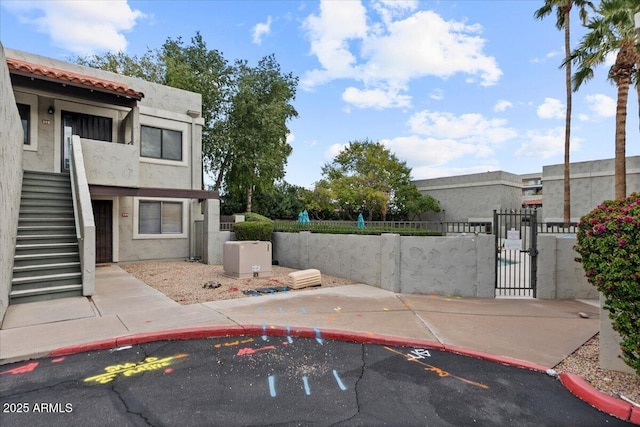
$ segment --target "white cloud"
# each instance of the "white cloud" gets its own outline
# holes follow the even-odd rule
[[[544,102],[537,109],[537,114],[539,118],[546,119],[564,119],[566,114],[565,109],[565,105],[557,99],[553,98],[545,98]]]
[[[444,99],[444,92],[443,90],[438,88],[439,89],[434,89],[429,96],[431,99],[439,101],[443,99]]]
[[[405,159],[412,169],[414,178],[419,179],[465,173],[485,172],[496,169],[495,150],[498,145],[515,138],[518,134],[515,130],[507,126],[507,121],[500,119],[489,119],[480,114],[463,114],[458,116],[447,112],[433,112],[426,110],[414,114],[407,123],[412,135],[381,140],[383,144],[400,158]],[[446,164],[455,160],[472,164],[463,168],[447,168]],[[482,159],[481,164],[476,164],[478,159]]]
[[[483,115],[475,113],[463,114],[459,116],[446,112],[433,112],[425,110],[414,114],[410,119],[408,123],[412,132],[417,134],[426,135],[435,138],[451,138],[465,142],[469,142],[479,144],[498,144],[517,137],[517,133],[514,129],[507,126],[507,121],[503,119],[487,119]]]
[[[336,144],[338,143],[331,145],[325,152],[325,158],[328,160],[332,160],[342,151],[349,146],[349,143],[341,144]]]
[[[32,25],[37,31],[48,35],[54,45],[67,50],[75,54],[85,55],[103,51],[126,51],[127,43],[124,33],[132,30],[138,21],[146,16],[139,10],[135,10],[130,7],[126,0],[105,0],[84,1],[62,0],[50,0],[48,1],[17,1],[3,2],[3,7],[16,15],[21,22]]]
[[[260,45],[262,41],[263,36],[270,34],[271,30],[272,17],[268,15],[266,23],[260,23],[256,24],[253,28],[253,37],[252,42],[255,44]]]
[[[526,133],[526,141],[522,143],[520,148],[515,153],[515,157],[533,157],[546,159],[564,153],[564,127],[555,127],[555,128],[543,130],[531,130]],[[582,139],[573,137],[570,142],[571,146],[570,150],[571,152],[579,150],[581,145]]]
[[[381,21],[375,21],[361,1],[321,1],[319,13],[308,15],[304,25],[310,44],[311,53],[317,57],[321,67],[306,72],[301,80],[301,87],[309,90],[336,79],[352,79],[363,84],[360,93],[373,94],[382,89],[390,93],[407,91],[410,80],[430,76],[435,76],[445,79],[460,73],[467,75],[484,86],[494,85],[502,74],[495,59],[483,53],[485,42],[479,35],[482,29],[479,25],[470,25],[465,22],[447,21],[432,11],[415,11],[417,2],[378,1],[373,3],[373,10],[381,16]],[[401,107],[405,105],[401,102],[388,102],[389,107]]]
[[[488,147],[484,145],[476,145],[472,143],[465,143],[459,142],[453,139],[442,139],[430,137],[424,138],[416,135],[405,137],[398,137],[381,141],[388,149],[396,154],[399,158],[404,159],[413,167],[432,167],[444,164],[452,160],[468,155],[473,155],[479,157],[485,157],[492,154],[492,150]]]
[[[345,102],[358,108],[373,108],[379,110],[392,107],[409,107],[411,104],[411,96],[399,94],[397,90],[371,89],[360,90],[354,87],[349,87],[342,93],[342,98]]]
[[[497,112],[501,112],[506,111],[507,108],[512,108],[513,106],[514,105],[510,102],[505,100],[499,100],[494,107],[494,111]]]
[[[542,58],[535,58],[531,59],[532,64],[533,63],[543,63],[550,59],[560,55],[564,55],[563,51],[561,50],[557,50],[559,51],[552,51],[548,53]]]
[[[292,144],[295,139],[295,134],[292,132],[288,132],[286,136],[286,143],[291,144]]]
[[[606,95],[602,94],[586,95],[585,97],[585,101],[588,105],[589,109],[598,116],[603,117],[615,117],[616,111],[616,100]]]

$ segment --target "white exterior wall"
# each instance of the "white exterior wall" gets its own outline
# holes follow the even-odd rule
[[[18,111],[16,107],[8,69],[6,64],[3,46],[0,42],[0,165],[0,232],[0,284],[0,324],[1,324],[9,304],[9,295],[11,288],[11,283],[15,245],[16,241],[22,182],[23,132]]]

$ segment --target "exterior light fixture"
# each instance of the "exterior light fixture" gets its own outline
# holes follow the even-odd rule
[[[55,111],[53,106],[49,106],[48,110],[48,114],[52,114],[50,115],[54,114],[54,110]]]

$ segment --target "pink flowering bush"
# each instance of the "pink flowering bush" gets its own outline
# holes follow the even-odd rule
[[[604,307],[609,310],[613,327],[621,336],[622,359],[640,375],[640,196],[635,193],[624,199],[606,201],[580,219],[578,227],[576,251],[582,256],[576,259],[582,263],[587,278],[604,296]]]

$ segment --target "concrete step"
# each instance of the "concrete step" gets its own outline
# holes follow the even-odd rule
[[[21,255],[50,254],[73,252],[78,252],[78,243],[76,242],[74,243],[57,243],[35,244],[24,244],[16,245],[16,250],[15,252],[16,256]]]
[[[32,218],[19,218],[18,227],[46,227],[75,226],[75,221],[73,218],[63,217],[54,217]]]
[[[71,201],[72,203],[72,196],[71,192],[61,192],[63,193],[55,192],[25,192],[23,191],[21,195],[21,200],[25,201],[32,200],[42,200]]]
[[[22,194],[56,194],[54,193],[63,194],[71,194],[71,185],[54,185],[44,185],[40,182],[36,183],[34,182],[26,185],[23,181],[22,186]]]
[[[47,264],[73,262],[79,262],[80,260],[78,251],[70,251],[66,252],[47,253],[39,254],[26,254],[16,255],[14,258],[14,267],[31,266],[39,264]]]
[[[46,276],[70,273],[75,273],[80,272],[81,264],[78,260],[77,262],[50,263],[51,264],[39,264],[20,266],[14,266],[13,271],[13,279],[23,278],[27,277]]]
[[[25,170],[23,174],[23,181],[25,178],[30,179],[35,179],[47,181],[64,181],[68,182],[70,179],[70,175],[66,174],[50,172],[30,171]]]
[[[33,198],[21,198],[20,210],[29,209],[45,209],[48,207],[64,207],[68,208],[73,209],[73,202],[70,196],[68,199],[52,198],[53,199]]]
[[[19,216],[23,218],[30,218],[53,217],[64,217],[74,219],[74,212],[72,207],[61,206],[57,207],[51,207],[43,208],[39,209],[35,207],[20,209]]]
[[[73,284],[49,287],[45,288],[38,288],[19,290],[13,290],[10,294],[10,304],[14,304],[40,301],[78,296],[82,296],[82,284]]]
[[[26,237],[32,235],[65,235],[63,236],[71,235],[76,236],[76,230],[75,225],[52,225],[44,226],[31,225],[27,226],[18,226],[18,237],[22,236]]]
[[[77,237],[75,233],[71,234],[44,234],[22,235],[17,235],[17,244],[20,245],[36,244],[59,243],[73,243],[78,241]]]
[[[79,270],[78,272],[39,275],[35,275],[13,278],[11,282],[12,286],[12,290],[22,290],[67,285],[81,283],[82,274]]]

